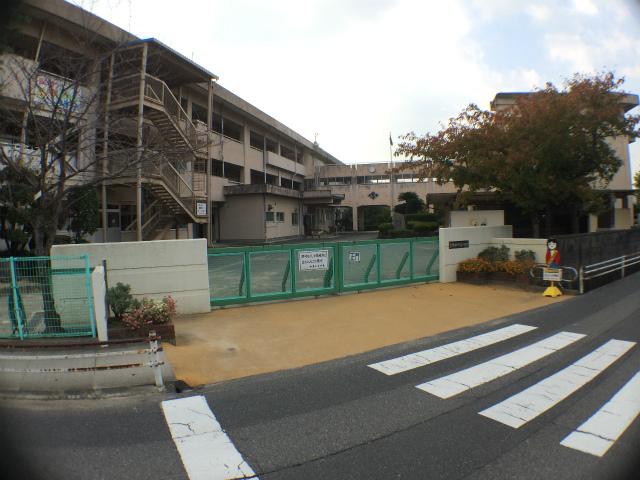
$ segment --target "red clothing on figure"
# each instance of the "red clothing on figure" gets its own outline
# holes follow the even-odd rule
[[[559,251],[556,249],[552,251],[552,250],[547,249],[546,256],[546,262],[548,266],[552,267],[556,267],[560,265],[560,258]]]

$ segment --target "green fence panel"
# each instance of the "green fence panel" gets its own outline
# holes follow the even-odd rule
[[[439,265],[438,258],[439,252],[438,243],[431,241],[427,242],[423,241],[415,241],[413,245],[413,268],[414,278],[418,280],[423,279],[429,280],[439,278]]]
[[[286,294],[291,292],[291,287],[292,283],[289,276],[290,263],[290,258],[289,249],[277,251],[249,252],[249,261],[251,293],[251,297],[258,297],[267,295]]]
[[[310,295],[326,293],[331,290],[335,290],[334,265],[336,256],[335,255],[336,247],[333,245],[328,247],[300,248],[293,248],[292,251],[293,260],[295,265],[295,293],[306,293]],[[310,260],[315,258],[315,261]]]
[[[342,246],[342,286],[344,290],[354,289],[359,286],[364,286],[370,284],[377,284],[377,272],[376,265],[378,262],[378,245],[374,243],[370,244],[347,244]]]
[[[242,253],[229,253],[231,254],[208,255],[208,265],[210,296],[211,299],[240,299],[246,297],[246,288],[245,255]]]
[[[351,242],[275,245],[217,248],[209,249],[209,279],[212,305],[223,305],[318,295],[376,288],[382,286],[432,280],[438,279],[438,239],[422,239],[367,240]]]
[[[96,336],[96,331],[88,256],[73,257],[26,257],[3,259],[0,263],[0,338],[18,338]]]
[[[406,280],[411,278],[410,271],[410,267],[407,261],[410,253],[410,242],[406,241],[405,242],[389,244],[380,244],[381,256],[381,282],[394,282],[398,280]]]

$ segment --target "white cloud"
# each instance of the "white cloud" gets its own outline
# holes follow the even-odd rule
[[[587,15],[594,16],[598,14],[598,7],[594,4],[592,0],[573,0],[573,8],[576,12]]]
[[[640,54],[639,38],[617,28],[611,7],[600,7],[606,15],[607,35],[595,36],[579,22],[598,21],[592,16],[570,14],[573,4],[542,1],[525,8],[521,3],[505,0],[451,0],[445,3],[419,0],[281,0],[254,0],[183,2],[184,8],[176,9],[174,0],[93,0],[94,12],[127,29],[131,17],[132,32],[144,38],[153,36],[219,75],[221,84],[312,141],[316,131],[321,146],[344,162],[387,161],[389,130],[396,136],[412,130],[421,133],[432,131],[472,101],[485,108],[498,91],[524,90],[542,86],[552,76],[566,76],[575,71],[589,72],[606,62],[620,59],[626,50]],[[532,17],[533,41],[543,41],[551,61],[537,65],[515,55],[496,62],[493,51],[485,51],[478,31],[498,42],[509,42],[500,29],[501,22],[525,21]],[[619,66],[629,69],[628,75],[640,79],[635,60]],[[576,6],[590,12],[588,2]]]
[[[543,22],[550,18],[551,14],[551,10],[548,5],[542,4],[533,4],[526,7],[526,13],[535,20],[539,22]]]

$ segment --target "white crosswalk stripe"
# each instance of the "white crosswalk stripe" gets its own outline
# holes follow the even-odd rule
[[[447,376],[443,377],[417,385],[417,388],[442,398],[449,398],[465,391],[513,372],[549,355],[585,337],[585,335],[571,332],[561,332],[530,345],[493,359]]]
[[[387,375],[393,375],[430,364],[479,349],[520,335],[536,329],[538,327],[518,324],[508,326],[466,339],[392,359],[368,365],[370,367]]]
[[[518,428],[554,406],[586,384],[602,372],[634,346],[635,342],[616,340],[610,340],[602,346],[566,368],[511,397],[479,413],[484,416],[512,427]]]
[[[640,372],[638,372],[604,405],[591,417],[573,432],[560,442],[564,446],[600,457],[604,455],[635,419],[640,413]]]
[[[258,479],[252,469],[244,460],[218,422],[203,396],[193,396],[173,400],[169,400],[161,402],[164,415],[188,476],[190,480],[221,480],[243,478]]]

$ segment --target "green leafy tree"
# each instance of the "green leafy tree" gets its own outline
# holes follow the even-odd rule
[[[413,192],[403,192],[398,196],[398,200],[404,202],[395,206],[394,209],[395,212],[403,214],[413,214],[418,213],[424,210],[425,204],[423,200],[419,197],[417,193]]]
[[[91,186],[82,186],[72,189],[69,195],[69,209],[68,216],[70,220],[69,228],[74,234],[74,241],[78,243],[82,242],[85,235],[95,233],[100,226],[101,219],[100,216],[100,205],[98,195],[96,189]]]
[[[496,112],[483,110],[471,104],[438,132],[421,136],[411,133],[404,136],[395,154],[418,159],[406,162],[403,168],[416,168],[422,177],[434,177],[440,185],[452,180],[458,191],[458,202],[464,203],[470,193],[478,191],[491,191],[504,200],[509,201],[531,217],[535,237],[540,235],[540,216],[551,213],[559,206],[571,206],[575,213],[574,229],[580,211],[597,210],[600,204],[598,191],[594,187],[602,189],[606,187],[622,163],[607,139],[622,136],[632,139],[638,136],[637,128],[639,117],[624,115],[620,103],[623,80],[617,79],[611,72],[591,77],[576,75],[568,81],[562,90],[549,83],[545,88],[516,98],[515,108]]]

